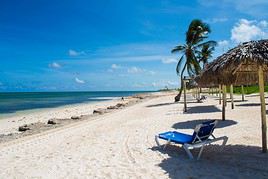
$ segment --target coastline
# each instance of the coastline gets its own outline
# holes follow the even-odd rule
[[[36,108],[32,109],[20,110],[14,113],[8,113],[0,114],[0,120],[9,118],[18,117],[22,117],[28,114],[33,113],[43,113],[51,110],[65,108],[70,108],[86,105],[92,104],[96,104],[110,101],[114,100],[118,100],[121,98],[117,97],[111,97],[111,98],[106,100],[100,101],[95,101],[83,102],[79,102],[71,104],[67,104],[61,105],[54,107],[52,107]]]
[[[98,109],[107,110],[103,112],[106,113],[114,111],[106,108],[119,104],[123,104],[123,107],[127,107],[132,105],[138,103],[147,98],[152,98],[159,95],[163,95],[163,92],[147,92],[124,97],[124,101],[120,98],[116,97],[114,99],[102,101],[94,102],[87,102],[65,105],[57,107],[51,108],[46,108],[30,110],[26,110],[16,114],[12,116],[7,116],[0,119],[0,143],[4,143],[10,141],[26,136],[44,132],[44,131],[64,126],[79,121],[85,120],[89,120],[94,116],[93,112]],[[28,125],[32,129],[25,132],[19,132],[18,127]],[[48,125],[48,120],[56,120],[58,125]],[[79,118],[75,120],[70,119],[73,117]],[[120,111],[120,108],[116,109]]]

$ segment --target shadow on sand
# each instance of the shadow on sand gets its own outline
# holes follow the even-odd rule
[[[255,106],[260,106],[260,103],[246,103],[244,104],[236,104],[236,106],[248,107]],[[268,105],[267,102],[266,105]]]
[[[162,103],[151,105],[145,106],[148,107],[155,107],[164,106],[178,104],[174,102],[170,103]]]
[[[197,106],[187,107],[187,112],[184,113],[190,113],[188,114],[195,113],[210,113],[214,112],[218,112],[222,111],[220,110],[214,105],[209,105],[205,106]]]
[[[246,100],[242,101],[242,99],[240,100],[234,100],[234,102],[247,102],[249,100]]]
[[[195,103],[198,104],[203,103],[203,101],[198,102],[197,100],[193,101],[187,101],[187,104]],[[179,104],[184,104],[183,100],[182,102],[179,102]]]
[[[261,148],[256,146],[236,145],[227,145],[223,148],[222,146],[218,145],[210,145],[204,148],[204,150],[200,160],[191,160],[187,157],[186,153],[183,148],[176,145],[168,145],[166,149],[164,150],[159,147],[153,147],[149,149],[160,153],[165,155],[164,159],[157,165],[160,167],[168,174],[170,178],[216,178],[268,178],[268,154],[261,153]],[[192,151],[195,157],[196,156],[200,150],[196,149]]]
[[[197,125],[203,123],[201,122],[205,122],[209,120],[200,119],[196,119],[198,120],[191,120],[183,122],[179,122],[172,125],[172,128],[177,129],[194,129]],[[223,120],[218,120],[218,122],[216,128],[222,128],[234,125],[238,124],[237,123],[237,122],[233,120],[229,120],[221,121]]]
[[[245,97],[256,97],[260,95],[258,94],[252,94],[248,95],[245,95]]]

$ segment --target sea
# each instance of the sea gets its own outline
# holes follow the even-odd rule
[[[125,97],[142,93],[153,92],[151,91],[92,91],[90,92],[0,92],[0,118],[3,117],[9,116],[12,114],[23,112],[29,110],[35,110],[47,108],[52,108],[61,106],[74,104],[81,103],[87,103],[110,100],[117,98]]]

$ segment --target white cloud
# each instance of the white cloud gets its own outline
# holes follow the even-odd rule
[[[162,63],[166,64],[177,63],[178,61],[176,59],[172,58],[165,58],[161,60],[162,62]]]
[[[135,83],[131,86],[133,87],[136,88],[143,88],[148,86],[149,85],[143,82],[139,83]]]
[[[149,71],[147,72],[151,75],[155,75],[157,73],[154,71]]]
[[[173,81],[169,81],[166,83],[170,86],[177,86],[178,84],[178,82]]]
[[[84,80],[78,79],[76,76],[75,81],[80,84],[84,84],[86,82]]]
[[[156,82],[152,82],[152,86],[155,87],[157,86],[157,83]]]
[[[51,68],[56,68],[54,69],[58,68],[61,68],[62,67],[59,63],[53,62],[54,63],[50,63],[49,66]]]
[[[135,67],[128,68],[127,72],[128,70],[128,74],[129,73],[135,74],[144,72],[144,70],[140,68],[133,66]]]
[[[246,13],[253,16],[259,17],[263,17],[268,15],[267,13],[267,9],[268,1],[266,0],[253,0],[249,1],[239,0],[225,0],[226,2],[234,5],[236,9],[237,10],[243,13]]]
[[[228,21],[228,18],[224,17],[220,17],[222,18],[214,18],[206,20],[204,20],[208,23],[217,23],[224,22]]]
[[[259,25],[264,28],[266,28],[268,26],[268,22],[264,20],[263,20],[259,22]]]
[[[223,10],[232,11],[236,11],[253,16],[260,18],[266,17],[268,16],[267,9],[268,1],[266,0],[253,0],[249,1],[241,0],[221,0],[220,3],[220,7],[219,5],[219,1],[213,0],[198,0],[199,3],[205,7],[216,8],[214,9],[220,8],[220,10],[225,9]]]
[[[225,47],[229,45],[229,41],[227,40],[222,40],[217,42],[218,46],[223,47]]]
[[[132,74],[136,74],[143,73],[151,75],[155,75],[157,73],[154,71],[145,69],[136,67],[134,66],[135,67],[131,67],[127,69],[127,72]]]
[[[113,69],[117,69],[121,68],[121,66],[116,64],[112,64],[111,67]]]
[[[268,36],[267,30],[263,27],[268,25],[266,21],[259,21],[261,22],[254,21],[250,21],[246,19],[240,19],[238,23],[235,24],[231,31],[231,40],[232,40],[237,43],[244,42],[252,40],[256,40],[264,38]]]
[[[152,82],[151,85],[152,87],[163,88],[167,87],[172,88],[176,87],[177,85],[178,87],[178,82],[167,80],[163,80],[156,82]]]
[[[77,56],[83,55],[87,54],[83,51],[78,51],[70,49],[68,53],[69,53],[69,56]]]
[[[121,65],[113,64],[111,66],[107,71],[112,73],[113,72],[116,70],[121,69],[119,68],[123,68]]]
[[[230,42],[232,41],[229,40],[221,40],[217,42],[217,45],[214,52],[213,51],[212,58],[208,60],[210,61],[209,62],[218,56],[230,49],[234,44]]]
[[[152,70],[149,70],[141,68],[134,66],[131,67],[123,66],[116,64],[112,64],[110,68],[107,71],[111,73],[116,72],[116,70],[120,69],[124,70],[120,72],[127,72],[129,74],[138,74],[142,73],[152,75],[152,76],[156,74],[156,72]],[[126,74],[119,74],[119,76],[123,76],[122,75],[126,76]]]

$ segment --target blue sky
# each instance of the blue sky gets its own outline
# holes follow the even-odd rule
[[[98,0],[93,1],[79,0],[55,0],[51,1],[43,0],[1,0],[0,8],[0,91],[55,91],[84,90],[88,91],[105,90],[156,90],[167,86],[171,88],[178,87],[179,81],[175,71],[176,64],[179,54],[171,54],[170,50],[178,44],[184,43],[185,35],[188,25],[192,19],[198,18],[210,24],[212,31],[210,38],[219,42],[214,57],[220,54],[241,42],[256,39],[268,38],[268,0],[262,0],[247,1],[241,0],[224,0],[220,1],[208,0],[187,1],[163,0],[154,1],[150,0]]]

